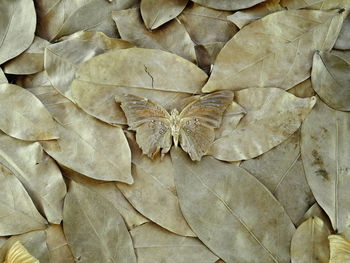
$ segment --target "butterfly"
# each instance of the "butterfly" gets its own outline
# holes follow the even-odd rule
[[[223,114],[226,109],[233,101],[233,91],[224,90],[198,97],[194,97],[190,103],[184,107],[180,114],[177,109],[173,109],[170,114],[161,106],[146,98],[129,94],[117,95],[115,99],[120,105],[125,114],[127,121],[130,130],[136,131],[136,141],[143,153],[152,158],[158,154],[160,150],[162,155],[168,152],[172,145],[172,138],[176,148],[180,143],[181,148],[189,154],[190,158],[194,161],[199,161],[203,155],[207,152],[215,137],[214,129],[220,127]]]

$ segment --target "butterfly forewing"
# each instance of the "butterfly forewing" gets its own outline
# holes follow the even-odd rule
[[[148,99],[128,94],[124,95],[116,96],[116,101],[121,103],[121,106],[126,116],[129,129],[136,131],[136,141],[142,150],[144,155],[145,154],[152,158],[162,147],[162,153],[166,153],[170,150],[172,142],[171,140],[170,121],[170,116],[164,108]]]

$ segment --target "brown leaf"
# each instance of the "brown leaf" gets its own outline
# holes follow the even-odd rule
[[[30,89],[42,102],[58,123],[57,126],[61,137],[56,141],[46,141],[41,142],[46,152],[61,164],[87,176],[100,180],[113,181],[119,181],[132,184],[133,180],[131,174],[131,161],[130,150],[123,132],[120,127],[114,127],[95,119],[84,112],[73,103],[61,95],[51,87],[39,87]]]
[[[0,113],[3,117],[0,120],[0,129],[10,136],[20,139],[29,141],[46,140],[50,140],[59,138],[59,134],[56,126],[50,114],[41,102],[33,94],[18,86],[11,84],[0,84],[0,105],[1,103]]]
[[[213,263],[219,258],[213,254],[213,253],[196,238],[188,237],[182,237],[167,231],[153,223],[147,223],[130,231],[133,241],[136,255],[139,263],[144,263],[161,262],[165,263],[182,262],[190,262]]]
[[[129,48],[133,46],[131,43],[118,39],[112,39],[100,32],[78,32],[66,38],[61,42],[50,45],[45,49],[45,69],[52,84],[58,91],[70,100],[74,101],[71,92],[70,84],[74,78],[78,66],[92,57],[108,51],[115,48]]]
[[[291,256],[292,262],[303,263],[317,262],[322,263],[328,263],[329,259],[329,254],[328,235],[330,234],[330,230],[324,222],[318,217],[313,217],[315,218],[310,218],[299,226],[293,236],[291,246]]]
[[[49,45],[49,42],[39,37],[35,36],[34,40],[30,47],[21,54],[20,55],[4,64],[4,72],[8,74],[16,74],[20,75],[20,74],[24,75],[37,73],[44,70],[44,50],[47,45]]]
[[[200,69],[192,63],[176,55],[164,51],[138,48],[131,48],[123,50],[114,50],[91,59],[80,66],[77,72],[76,77],[71,86],[74,98],[80,107],[93,116],[112,124],[125,124],[126,122],[124,114],[120,107],[115,103],[114,95],[126,93],[148,98],[153,101],[161,105],[168,110],[172,110],[181,104],[181,100],[195,93],[199,93],[202,86],[207,79],[207,75]]]
[[[9,60],[17,56],[30,46],[34,38],[34,33],[36,25],[36,17],[33,0],[20,0],[16,1],[8,0],[2,0],[0,3],[0,12],[1,16],[0,31],[0,65]]]
[[[230,161],[235,161],[253,158],[267,151],[276,146],[285,140],[298,129],[301,123],[305,118],[313,106],[316,100],[314,97],[302,99],[280,89],[274,88],[251,88],[235,92],[235,101],[243,107],[247,113],[238,124],[237,128],[232,130],[231,133],[214,141],[212,146],[208,153],[221,160]]]
[[[75,261],[66,239],[63,232],[61,225],[50,225],[46,230],[46,241],[50,256],[50,263],[75,263]]]
[[[255,5],[259,3],[265,1],[263,0],[215,0],[191,0],[194,2],[207,7],[222,10],[235,10],[244,9]]]
[[[63,226],[64,232],[74,256],[84,262],[105,262],[136,263],[136,257],[133,248],[132,241],[122,218],[117,210],[108,200],[73,181],[71,181],[69,190],[64,203],[64,212]]]
[[[302,133],[301,148],[302,158],[308,182],[318,203],[330,217],[334,230],[341,232],[345,230],[350,224],[350,199],[347,198],[350,185],[350,157],[349,153],[350,146],[349,135],[350,113],[344,112],[336,111],[328,107],[319,99],[314,109],[306,119],[302,126]]]
[[[224,260],[228,262],[290,262],[289,247],[294,228],[293,224],[283,208],[265,187],[254,177],[240,167],[215,160],[211,157],[204,157],[201,162],[193,162],[178,148],[173,148],[171,154],[175,172],[175,182],[182,212],[190,226],[202,242],[208,246],[212,251]]]
[[[216,10],[212,9],[196,4],[192,4],[183,11],[179,17],[179,20],[183,23],[192,39],[196,44],[205,44],[215,42],[227,42],[237,31],[237,27],[228,20],[227,21],[227,16],[232,14],[232,12]]]
[[[40,215],[28,194],[20,182],[8,168],[0,163],[0,236],[14,235],[40,229],[46,229],[46,220]]]
[[[174,18],[180,14],[187,4],[188,0],[141,0],[140,9],[143,21],[146,27],[151,30],[155,29]]]
[[[222,48],[225,44],[225,42],[212,42],[214,43],[210,43],[197,45],[196,44],[195,49],[198,62],[198,66],[202,68],[205,72],[209,73],[211,71],[211,67],[214,63],[218,54],[221,50]]]
[[[27,142],[12,138],[1,132],[0,133],[0,162],[12,171],[16,177],[20,180],[40,212],[45,216],[49,222],[58,224],[62,219],[62,207],[63,199],[66,193],[66,186],[64,182],[60,171],[53,159],[44,152],[41,146],[38,142]]]
[[[194,48],[194,44],[191,39],[184,26],[176,19],[173,20],[161,27],[152,31],[148,30],[143,23],[141,16],[138,9],[130,9],[126,10],[116,11],[112,12],[112,17],[117,26],[122,39],[129,41],[135,45],[135,46],[143,48],[158,49],[171,52],[180,56],[196,64],[196,57]]]
[[[328,52],[324,52],[320,51],[315,53],[313,57],[313,63],[311,76],[312,84],[313,88],[324,102],[330,107],[337,110],[350,111],[350,62],[346,61],[346,57],[344,58],[341,52],[334,54]]]
[[[236,90],[251,87],[276,87],[285,89],[289,89],[306,79],[310,76],[310,72],[312,61],[312,55],[317,50],[329,50],[334,45],[342,24],[346,12],[339,13],[338,10],[327,11],[305,10],[289,10],[274,13],[246,26],[235,35],[224,47],[218,55],[211,76],[201,91],[208,92],[224,89],[231,89]],[[290,21],[287,23],[280,22],[286,20]],[[254,43],[258,42],[258,48]]]
[[[39,261],[30,254],[22,244],[18,241],[16,241],[11,247],[8,251],[6,256],[5,263],[39,263]]]
[[[110,16],[110,13],[115,10],[120,10],[128,8],[137,2],[136,0],[103,1],[97,0],[84,0],[72,2],[67,2],[64,0],[49,1],[45,0],[36,0],[36,8],[38,16],[38,23],[37,34],[41,37],[51,41],[59,38],[63,36],[69,35],[82,30],[89,31],[100,31],[111,37],[117,37],[118,35],[113,22]]]
[[[302,98],[306,98],[311,97],[316,95],[316,93],[312,87],[311,78],[308,78],[308,79],[298,84],[292,88],[287,91],[290,93],[291,93],[296,96]]]
[[[305,174],[301,158],[300,157],[300,146],[299,142],[300,138],[300,132],[296,132],[284,142],[259,157],[242,162],[240,166],[244,168],[262,182],[271,192],[281,204],[284,208],[294,224],[296,224],[305,213],[310,206],[310,205],[314,203],[314,198],[306,180]]]

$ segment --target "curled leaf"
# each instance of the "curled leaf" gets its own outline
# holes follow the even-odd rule
[[[350,262],[350,241],[341,235],[331,235],[327,238],[329,239],[330,253],[330,258],[329,263],[345,263]]]
[[[0,84],[0,104],[2,105],[0,108],[0,129],[10,136],[20,139],[29,141],[48,140],[57,139],[59,135],[57,128],[50,114],[39,100],[30,92],[16,85],[10,84]]]
[[[38,260],[31,255],[22,244],[18,241],[16,241],[11,247],[7,253],[5,261],[5,263],[39,263],[39,260]]]

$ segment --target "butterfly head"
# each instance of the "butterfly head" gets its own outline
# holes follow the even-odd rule
[[[176,108],[171,111],[170,123],[171,131],[173,138],[175,147],[179,146],[178,145],[178,142],[180,126],[180,118],[179,113]]]

